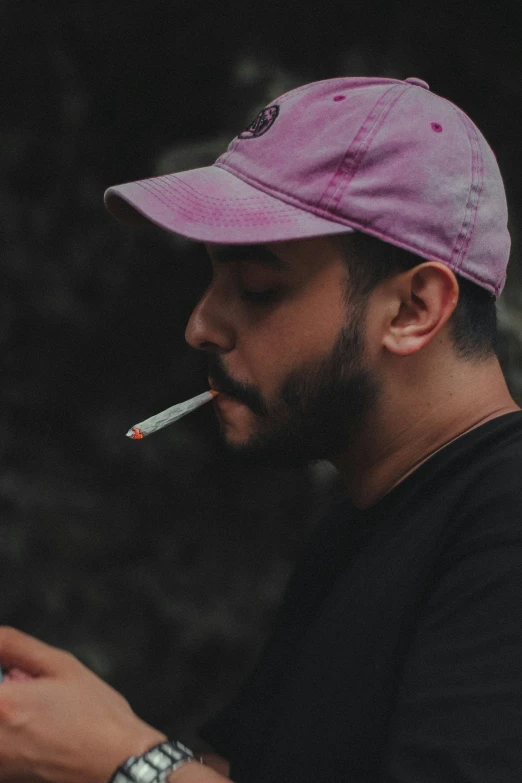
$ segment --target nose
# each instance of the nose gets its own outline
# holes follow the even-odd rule
[[[234,346],[234,331],[230,317],[230,307],[227,307],[225,299],[217,288],[214,282],[207,289],[195,307],[190,317],[185,330],[185,339],[190,346],[198,350],[215,351],[230,351]]]

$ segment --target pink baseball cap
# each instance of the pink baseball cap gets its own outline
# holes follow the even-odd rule
[[[361,231],[427,259],[438,261],[499,297],[504,286],[510,249],[506,196],[501,174],[493,151],[478,128],[464,112],[448,100],[430,92],[427,82],[414,77],[403,80],[373,77],[343,77],[312,82],[284,94],[265,107],[245,130],[238,134],[213,165],[110,187],[104,197],[109,212],[127,224],[139,225],[150,221],[169,231],[199,242],[227,244],[257,244]]]

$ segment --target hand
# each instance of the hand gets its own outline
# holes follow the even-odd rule
[[[220,774],[213,769],[204,765],[197,763],[190,762],[182,765],[176,770],[167,776],[167,783],[230,783],[230,779]]]
[[[26,634],[9,627],[0,627],[0,665],[10,672],[20,670],[31,677],[9,676],[0,686],[0,781],[51,781],[55,783],[106,783],[119,765],[128,757],[141,755],[153,746],[165,740],[166,736],[141,720],[122,696],[93,673],[71,654],[48,645]]]

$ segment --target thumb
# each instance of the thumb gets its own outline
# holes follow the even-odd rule
[[[4,681],[9,682],[18,682],[25,681],[33,679],[31,675],[20,669],[16,667],[12,667],[5,673],[4,677]]]
[[[67,653],[49,645],[23,632],[9,626],[0,626],[0,664],[4,669],[17,668],[33,676],[40,676],[45,675],[52,676],[63,672],[66,662],[72,657]]]

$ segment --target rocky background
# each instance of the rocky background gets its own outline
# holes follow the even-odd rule
[[[103,209],[103,193],[108,185],[212,163],[237,133],[274,97],[305,82],[342,75],[416,76],[427,80],[432,90],[456,102],[476,121],[497,154],[508,192],[513,245],[508,282],[498,304],[502,333],[500,356],[514,398],[522,405],[522,314],[520,240],[522,205],[520,125],[522,66],[515,3],[477,4],[325,0],[313,9],[295,0],[278,3],[136,0],[124,2],[0,1],[0,235],[2,244],[0,302],[0,620],[71,651],[125,694],[138,714],[166,732],[191,744],[205,719],[233,696],[267,637],[286,581],[313,527],[341,490],[336,471],[326,462],[304,471],[249,470],[223,453],[211,405],[141,443],[124,438],[129,425],[207,388],[204,358],[186,346],[183,335],[186,320],[206,284],[208,269],[197,247],[156,230],[134,231],[118,224]]]

